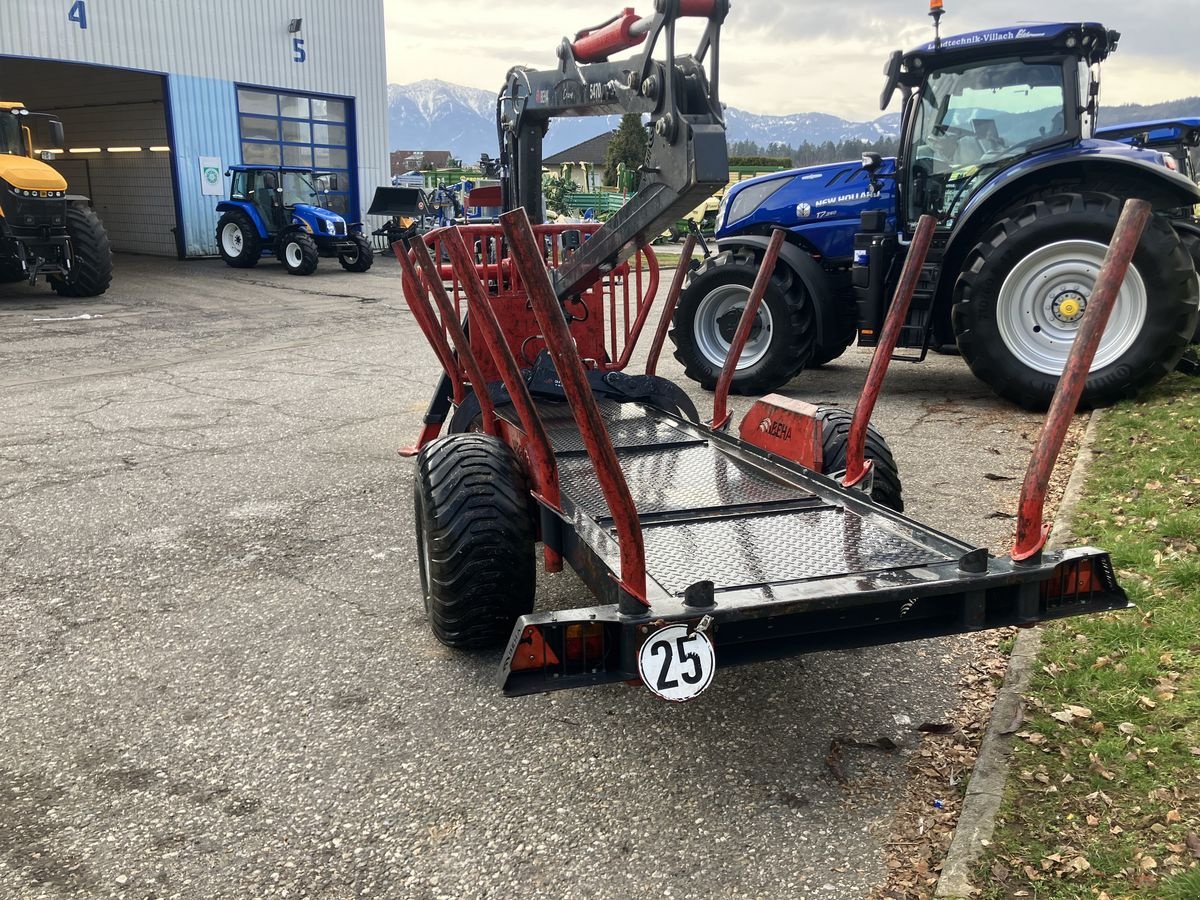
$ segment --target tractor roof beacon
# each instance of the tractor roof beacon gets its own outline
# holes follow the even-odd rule
[[[513,69],[499,101],[505,212],[498,223],[456,224],[421,235],[409,233],[393,244],[407,304],[444,369],[416,445],[400,452],[415,457],[414,498],[419,577],[429,625],[438,639],[453,648],[505,647],[499,681],[508,696],[635,680],[669,701],[693,699],[712,683],[715,668],[831,648],[858,647],[1127,607],[1107,554],[1090,548],[1045,552],[1041,516],[1044,476],[1075,406],[1083,378],[1067,378],[1038,444],[1011,557],[1000,559],[904,517],[899,474],[886,441],[867,424],[883,375],[869,381],[854,415],[773,395],[759,400],[731,434],[726,377],[705,425],[685,391],[654,373],[697,237],[690,233],[665,299],[656,298],[660,273],[650,241],[728,178],[724,121],[717,93],[719,34],[729,8],[727,0],[658,0],[655,15],[641,19],[631,10],[563,42],[555,70]],[[647,112],[654,133],[638,194],[605,224],[539,224],[542,139],[550,117]],[[590,608],[534,612],[538,555],[550,574],[570,565],[598,598]],[[784,233],[776,231],[734,343],[728,377],[742,351]],[[901,284],[913,285],[934,228],[923,216]],[[653,309],[658,319],[643,375],[625,374]],[[696,55],[676,54],[676,25],[700,18],[703,36]],[[1095,339],[1120,273],[1107,275],[1087,331]],[[1080,340],[1068,370],[1085,374],[1092,340]],[[1117,246],[1128,255],[1139,233],[1126,220]],[[633,59],[608,59],[645,43]]]
[[[736,185],[726,196],[716,224],[719,252],[694,273],[677,311],[672,337],[689,376],[708,388],[714,384],[748,291],[749,278],[774,226],[790,231],[775,278],[733,388],[750,394],[779,387],[806,367],[828,363],[852,344],[875,346],[896,272],[919,215],[932,214],[938,221],[937,235],[901,339],[912,361],[922,361],[929,347],[956,343],[973,372],[1001,395],[1029,409],[1046,408],[1085,310],[1123,198],[1145,197],[1162,213],[1200,202],[1200,187],[1171,168],[1162,152],[1099,139],[1093,133],[1098,108],[1099,65],[1116,47],[1120,35],[1094,22],[1007,27],[942,38],[888,59],[882,108],[899,92],[904,102],[899,159],[866,154],[863,160],[779,173]],[[1196,328],[1200,290],[1178,230],[1161,214],[1147,229],[1089,377],[1082,402],[1095,405],[1131,395],[1172,370]]]
[[[371,267],[375,254],[360,222],[348,223],[342,216],[316,202],[329,192],[338,190],[338,175],[299,167],[234,165],[225,174],[231,177],[230,198],[217,203],[217,211],[222,213],[217,225],[216,237],[219,253],[228,265],[237,268],[253,268],[262,256],[276,255],[291,275],[307,275],[315,272],[320,257],[336,257],[346,271],[365,272]]]

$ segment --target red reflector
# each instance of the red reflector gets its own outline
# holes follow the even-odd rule
[[[1052,577],[1042,584],[1042,598],[1053,599],[1091,593],[1103,589],[1103,582],[1097,575],[1091,562],[1084,560],[1059,565]]]
[[[510,671],[519,671],[557,665],[560,661],[553,650],[546,644],[540,629],[533,626],[525,628],[510,666]]]

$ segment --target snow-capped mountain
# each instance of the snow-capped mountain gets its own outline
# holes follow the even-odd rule
[[[498,151],[495,124],[496,93],[435,80],[424,80],[406,85],[389,85],[389,135],[391,148],[449,150],[465,162],[474,162],[485,152],[494,157]],[[784,116],[759,115],[730,107],[726,110],[729,141],[749,140],[764,146],[776,142],[797,146],[804,142],[815,144],[856,139],[869,140],[897,135],[899,127],[899,114],[890,114],[869,122],[854,122],[821,113],[800,113]],[[546,140],[545,152],[549,155],[579,143],[618,124],[617,117],[560,119],[553,122]]]

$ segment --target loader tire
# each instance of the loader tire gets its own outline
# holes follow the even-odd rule
[[[278,244],[278,256],[289,274],[306,277],[316,271],[319,261],[319,252],[316,242],[309,234],[299,231],[291,231],[280,237]]]
[[[883,436],[873,425],[869,425],[865,443],[864,458],[873,461],[873,481],[871,497],[875,502],[898,512],[903,512],[902,484],[897,465],[889,445]],[[846,410],[835,408],[821,408],[819,412],[823,429],[823,458],[822,473],[832,477],[845,474],[849,436],[853,414]]]
[[[1029,410],[1046,410],[1053,395],[1124,202],[1109,194],[1064,192],[1026,204],[988,229],[967,257],[955,286],[952,318],[958,345],[973,373],[1001,396]],[[1146,228],[1102,339],[1080,402],[1081,408],[1107,404],[1135,395],[1173,370],[1195,331],[1200,288],[1187,252],[1167,220],[1155,214]]]
[[[216,230],[216,239],[219,252],[222,258],[230,267],[241,268],[251,268],[258,264],[262,251],[262,241],[256,226],[249,216],[242,212],[231,211],[226,213],[219,219]]]
[[[374,251],[366,237],[360,234],[351,234],[351,238],[356,245],[356,251],[349,253],[340,254],[338,258],[343,269],[353,272],[366,272],[371,268],[374,260]]]
[[[418,456],[414,492],[419,570],[426,611],[436,639],[455,649],[481,649],[504,645],[517,619],[533,610],[536,577],[532,509],[526,480],[512,451],[498,439],[478,432],[445,436],[427,445]]]
[[[758,257],[749,249],[725,250],[705,260],[690,276],[676,310],[670,337],[676,348],[673,356],[685,366],[685,375],[708,390],[715,388],[737,325],[759,269]],[[755,329],[751,333],[730,387],[734,394],[760,395],[785,385],[809,363],[815,347],[816,332],[813,305],[807,291],[785,263],[778,263],[764,295]]]
[[[110,243],[102,223],[94,211],[86,206],[68,205],[66,212],[66,226],[71,242],[73,260],[70,275],[66,278],[56,276],[50,279],[51,289],[60,296],[77,298],[99,296],[107,290],[112,281],[112,255]]]

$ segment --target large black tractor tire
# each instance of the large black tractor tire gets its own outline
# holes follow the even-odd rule
[[[108,288],[112,279],[112,255],[110,243],[102,223],[94,211],[86,206],[68,205],[66,213],[66,225],[71,244],[73,258],[71,272],[68,278],[54,277],[50,279],[51,288],[59,295],[65,297],[90,297],[102,295]]]
[[[1197,274],[1197,278],[1200,279],[1200,235],[1190,232],[1179,232],[1180,236],[1192,259],[1193,266]],[[1197,325],[1192,337],[1191,343],[1196,344],[1200,344],[1200,318],[1198,318]]]
[[[244,212],[229,211],[219,219],[216,230],[216,239],[219,253],[228,266],[238,268],[252,268],[260,261],[262,249],[262,241],[256,225]]]
[[[960,351],[975,375],[1001,396],[1029,410],[1045,410],[1051,400],[1124,201],[1109,194],[1064,192],[1027,204],[996,222],[968,254],[954,289],[952,320]],[[1133,396],[1172,371],[1195,331],[1200,289],[1186,250],[1167,220],[1154,215],[1146,229],[1105,332],[1080,403],[1087,408]]]
[[[279,239],[277,255],[290,275],[307,276],[316,271],[319,261],[319,251],[315,240],[304,231],[293,231],[285,234]]]
[[[758,257],[748,249],[726,250],[706,259],[690,276],[675,313],[670,336],[676,348],[673,356],[684,365],[686,376],[710,391],[716,386],[731,342],[760,266]],[[816,338],[815,317],[811,299],[801,283],[786,264],[778,264],[768,285],[758,318],[734,376],[731,389],[734,394],[759,395],[781,387],[798,374],[811,360]]]
[[[366,237],[360,234],[351,234],[351,238],[356,245],[356,251],[339,255],[339,262],[345,270],[353,272],[366,272],[371,268],[374,260],[374,251]]]
[[[19,260],[15,259],[5,259],[0,261],[0,284],[8,284],[26,280],[27,276]]]
[[[873,480],[871,497],[875,502],[898,512],[903,512],[902,486],[898,468],[890,447],[881,433],[869,424],[864,451],[864,458],[873,461]],[[832,477],[843,475],[846,468],[848,443],[853,414],[846,410],[834,408],[820,408],[823,430],[823,458],[822,473]]]
[[[414,488],[419,568],[425,606],[434,635],[446,646],[461,649],[482,649],[501,645],[507,640],[518,617],[533,610],[536,576],[532,511],[526,480],[512,451],[498,439],[478,432],[446,436],[429,444],[419,454]]]

